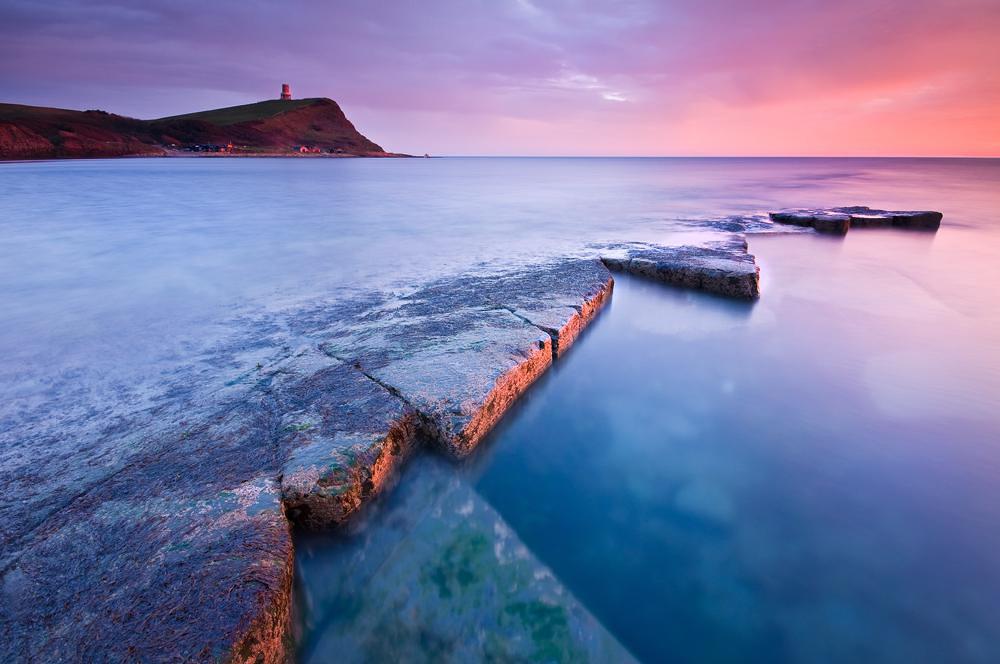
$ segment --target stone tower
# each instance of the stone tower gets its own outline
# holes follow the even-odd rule
[[[286,83],[282,84],[280,99],[283,100],[290,100],[292,99],[290,87],[290,84]]]

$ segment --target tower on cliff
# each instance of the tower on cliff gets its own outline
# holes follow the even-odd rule
[[[290,84],[286,83],[282,84],[280,99],[283,100],[290,100],[292,99],[290,87]]]

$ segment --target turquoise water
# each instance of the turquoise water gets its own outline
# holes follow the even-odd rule
[[[1000,655],[1000,460],[997,397],[1000,392],[1000,324],[987,292],[965,293],[949,265],[958,242],[921,234],[877,230],[842,240],[813,236],[755,238],[751,243],[767,274],[765,294],[758,304],[739,303],[619,276],[610,308],[505,421],[476,459],[459,468],[448,489],[433,485],[445,471],[425,459],[409,468],[399,489],[348,534],[299,538],[300,597],[306,622],[303,661],[319,661],[345,650],[409,659],[462,658],[459,651],[423,651],[418,628],[462,649],[477,642],[469,627],[500,614],[508,600],[500,591],[485,603],[478,594],[422,595],[412,618],[374,590],[379,570],[393,569],[392,587],[419,586],[426,560],[445,560],[448,546],[430,550],[420,527],[400,527],[401,521],[433,522],[437,532],[459,532],[468,519],[412,495],[459,493],[486,507],[598,622],[641,661],[717,662],[992,662]],[[492,558],[474,570],[478,584],[510,573]],[[376,545],[393,531],[393,555],[387,564]],[[378,639],[373,623],[396,638]],[[592,661],[619,661],[600,652]],[[937,279],[920,284],[913,272]]]
[[[611,309],[515,417],[508,420],[468,481],[505,518],[526,544],[635,655],[646,661],[995,661],[1000,654],[1000,436],[997,314],[960,312],[960,302],[926,290],[908,271],[935,272],[935,239],[891,232],[836,241],[816,237],[770,238],[751,241],[768,275],[766,292],[758,305],[738,304],[619,278]],[[908,267],[884,256],[921,256]]]
[[[315,300],[335,300],[347,292],[417,283],[439,275],[572,253],[589,242],[678,240],[707,232],[706,218],[784,206],[854,204],[943,210],[946,221],[937,234],[871,230],[836,239],[803,234],[749,238],[762,270],[763,298],[751,306],[620,277],[609,309],[510,415],[473,461],[459,468],[428,458],[413,462],[394,491],[343,533],[298,540],[299,656],[305,661],[506,659],[623,661],[630,653],[642,661],[998,661],[1000,655],[1000,316],[1000,162],[983,160],[687,160],[623,159],[249,160],[136,160],[0,164],[0,353],[0,443],[12,436],[52,436],[68,459],[84,424],[145,407],[219,376],[213,345]],[[15,474],[32,461],[0,451],[0,470]],[[81,469],[105,462],[81,457]]]
[[[856,231],[842,239],[810,235],[750,237],[763,272],[763,296],[751,305],[620,276],[610,305],[576,345],[509,415],[474,460],[458,468],[453,488],[485,508],[599,625],[579,628],[593,640],[608,634],[638,659],[649,662],[996,662],[1000,656],[1000,343],[996,217],[986,209],[931,234],[888,230]],[[442,465],[421,459],[408,470],[399,489],[346,534],[299,538],[302,661],[319,661],[342,652],[415,661],[462,660],[470,649],[481,657],[492,655],[470,628],[503,613],[512,599],[497,589],[484,601],[482,591],[386,601],[344,560],[362,558],[372,573],[390,567],[396,584],[419,584],[425,560],[447,558],[447,546],[428,551],[422,527],[400,528],[400,515],[454,534],[466,524],[465,516],[410,498],[431,489]],[[573,653],[571,636],[557,634],[553,660],[622,661],[621,653]],[[509,574],[498,557],[475,568],[475,588]],[[389,562],[371,547],[393,528],[396,539]],[[419,645],[429,640],[456,648],[429,651]],[[373,623],[394,637],[379,640]]]

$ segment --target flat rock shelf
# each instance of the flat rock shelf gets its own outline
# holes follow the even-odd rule
[[[753,256],[749,254],[746,240],[740,236],[698,247],[666,247],[644,244],[635,244],[619,247],[615,253],[602,257],[603,262],[611,270],[629,273],[682,287],[706,291],[730,297],[745,299],[757,299],[760,294],[760,273]]]
[[[742,235],[715,235],[720,239],[696,246],[673,247],[631,243],[591,247],[582,255],[537,265],[448,277],[400,292],[371,292],[301,307],[272,319],[246,322],[246,337],[226,342],[208,359],[204,386],[194,387],[178,377],[153,408],[136,412],[82,412],[73,416],[74,431],[65,432],[66,413],[43,411],[0,433],[0,492],[0,656],[5,661],[193,661],[280,662],[287,655],[293,570],[291,527],[318,531],[344,522],[381,491],[415,449],[427,445],[454,459],[468,455],[539,376],[562,357],[612,296],[612,270],[626,271],[672,284],[750,300],[759,296],[759,271]]]

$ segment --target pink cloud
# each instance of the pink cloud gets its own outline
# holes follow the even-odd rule
[[[758,3],[716,0],[679,2],[566,0],[379,2],[298,2],[250,5],[232,0],[210,3],[176,0],[86,2],[9,0],[0,11],[0,81],[6,100],[74,107],[100,107],[145,118],[274,96],[278,83],[289,79],[298,95],[335,97],[364,131],[390,148],[415,152],[509,154],[999,154],[1000,148],[1000,6],[992,0],[821,3],[774,0]]]

